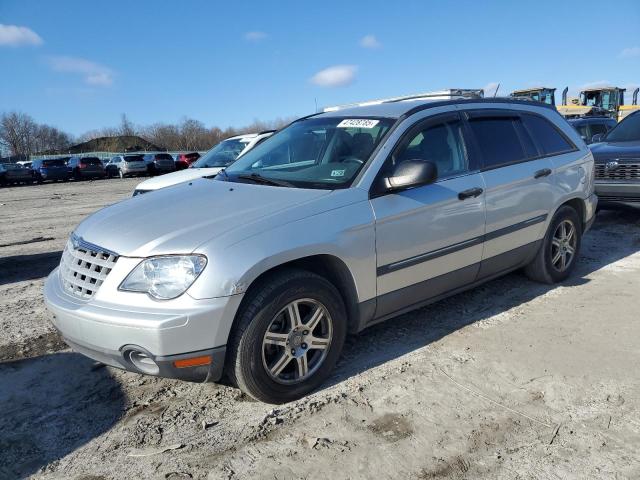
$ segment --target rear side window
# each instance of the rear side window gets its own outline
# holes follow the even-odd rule
[[[485,117],[481,116],[476,118],[470,118],[469,123],[470,127],[473,132],[484,159],[484,168],[492,168],[525,160],[530,157],[525,152],[518,130],[523,131],[517,127],[516,123],[521,121],[516,117]]]
[[[524,114],[522,117],[528,130],[535,139],[542,150],[542,155],[553,155],[574,150],[575,146],[570,143],[549,120],[537,115]]]
[[[102,165],[102,163],[99,158],[95,157],[86,157],[82,159],[81,158],[81,162],[85,164],[92,165]]]

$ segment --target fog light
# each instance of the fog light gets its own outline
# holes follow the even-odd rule
[[[159,372],[159,367],[152,358],[145,353],[140,351],[130,350],[125,353],[125,358],[136,368],[140,371],[147,374],[153,375],[157,375]]]

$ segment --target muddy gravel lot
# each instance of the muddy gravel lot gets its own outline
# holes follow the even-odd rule
[[[135,478],[172,479],[207,478],[334,479],[387,478],[428,479],[489,479],[640,478],[640,315],[638,305],[640,281],[640,209],[601,210],[593,230],[585,236],[580,262],[571,280],[554,287],[535,284],[519,272],[372,328],[349,339],[336,372],[321,390],[297,402],[276,407],[251,401],[234,388],[212,384],[192,384],[141,376],[105,367],[66,349],[51,327],[40,295],[44,277],[56,266],[69,233],[82,218],[101,207],[128,197],[138,179],[56,184],[0,189],[0,478],[128,479]]]

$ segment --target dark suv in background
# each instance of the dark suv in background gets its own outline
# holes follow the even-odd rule
[[[105,178],[105,169],[101,160],[97,157],[71,157],[67,164],[71,172],[72,177],[77,180],[96,178]]]
[[[44,159],[34,160],[31,164],[31,169],[33,172],[33,176],[38,183],[42,183],[49,180],[56,181],[62,180],[63,181],[68,181],[70,177],[70,172],[67,164],[68,156],[67,158],[49,159]]]
[[[173,158],[170,154],[166,153],[158,153],[154,154],[150,154],[144,155],[144,160],[147,165],[148,173],[151,175],[157,175],[166,173],[171,172],[176,170],[176,166],[175,162]]]
[[[595,186],[596,192],[601,202],[619,202],[640,204],[640,110],[628,116],[604,136],[599,135],[593,140],[599,142],[590,145],[595,161]]]
[[[584,118],[569,119],[568,121],[578,132],[584,141],[588,144],[592,143],[594,135],[603,135],[616,126],[616,120],[609,117],[582,117]]]

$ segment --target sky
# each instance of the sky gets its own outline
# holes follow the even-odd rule
[[[317,107],[447,88],[486,88],[491,94],[499,82],[499,96],[516,89],[539,85],[555,87],[558,103],[564,86],[577,93],[581,87],[605,84],[633,88],[640,85],[640,1],[621,0],[608,3],[584,1],[392,1],[304,1],[242,2],[138,0],[99,2],[80,0],[0,0],[0,113],[15,110],[30,114],[36,121],[53,125],[75,135],[99,128],[118,125],[123,112],[137,125],[178,122],[185,117],[199,119],[208,127],[245,126],[257,120],[297,117],[315,112]]]

